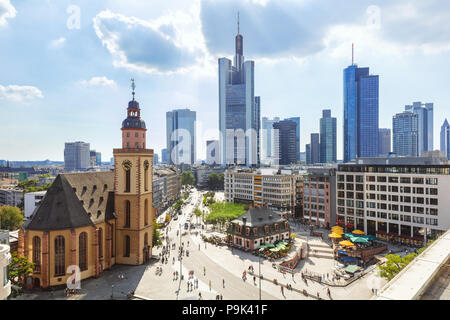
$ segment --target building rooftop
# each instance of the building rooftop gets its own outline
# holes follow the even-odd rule
[[[252,208],[236,219],[231,222],[233,223],[250,227],[254,227],[286,221],[279,213],[268,208]],[[245,224],[244,222],[245,219]]]
[[[405,300],[432,299],[449,299],[450,282],[448,278],[449,274],[450,252],[450,230],[449,230],[428,247],[422,254],[417,257],[408,265],[393,279],[383,287],[378,296],[373,298],[379,300]]]

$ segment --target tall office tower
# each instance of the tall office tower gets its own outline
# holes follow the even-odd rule
[[[343,89],[344,123],[343,133],[344,163],[359,157],[373,157],[378,155],[378,136],[379,114],[379,75],[369,75],[369,68],[359,68],[352,60],[352,65],[344,69],[343,78],[344,82]]]
[[[161,150],[161,163],[167,164],[168,162],[168,160],[167,149],[165,148]]]
[[[64,156],[64,161],[65,171],[84,171],[90,167],[90,144],[83,142],[69,142],[65,143]]]
[[[169,164],[193,164],[196,159],[196,112],[188,109],[178,109],[166,113],[166,125],[167,159]]]
[[[446,118],[441,128],[440,139],[440,150],[444,152],[448,159],[450,159],[450,126],[447,120]]]
[[[90,150],[90,167],[92,167],[96,166],[96,150]]]
[[[159,156],[156,152],[154,155],[153,161],[153,165],[158,165],[159,163]]]
[[[311,144],[306,144],[305,147],[305,156],[306,164],[310,164],[312,163],[311,160]]]
[[[234,65],[232,65],[232,61],[226,58],[220,58],[218,61],[219,83],[219,119],[220,141],[221,152],[220,153],[222,165],[234,164],[250,166],[258,166],[260,161],[258,152],[259,146],[260,99],[254,96],[254,61],[244,61],[243,50],[243,37],[239,33],[239,18],[238,20],[238,33],[235,39],[235,50]]]
[[[419,156],[418,151],[418,115],[412,112],[407,111],[397,114],[393,118],[393,151],[396,155],[401,156]]]
[[[102,163],[101,158],[101,152],[96,152],[96,165],[100,166],[102,164],[101,161]]]
[[[296,122],[297,126],[296,131],[296,139],[297,157],[297,162],[301,161],[300,160],[300,117],[291,117],[284,120],[288,120]]]
[[[274,132],[274,150],[276,162],[280,165],[285,165],[297,163],[296,133],[296,122],[288,120],[283,120],[273,124]]]
[[[387,128],[379,128],[379,139],[378,137],[379,143],[379,148],[378,155],[384,157],[388,155],[391,151],[391,130]]]
[[[279,117],[275,117],[271,120],[266,117],[262,117],[262,126],[261,147],[261,158],[265,158],[263,159],[269,158],[273,156],[273,148],[272,144],[273,138],[273,124],[281,120],[280,119]]]
[[[325,109],[327,110],[323,110],[323,115],[320,121],[320,163],[335,163],[337,160],[337,121],[335,117],[331,117],[331,110]]]
[[[209,165],[215,165],[219,163],[220,162],[220,158],[219,154],[220,150],[219,145],[219,140],[210,140],[206,141],[206,163]]]
[[[414,113],[418,115],[418,153],[419,157],[424,151],[433,151],[434,147],[433,132],[433,128],[434,124],[433,119],[433,103],[427,103],[423,104],[422,102],[413,102],[413,105],[405,105],[405,111],[409,111]]]
[[[320,134],[318,133],[311,133],[310,150],[310,155],[311,163],[313,164],[320,163]]]

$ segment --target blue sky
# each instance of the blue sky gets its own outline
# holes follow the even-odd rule
[[[174,1],[113,0],[99,1],[73,0],[0,0],[0,159],[19,160],[63,160],[64,141],[90,141],[92,149],[102,152],[104,162],[112,156],[112,149],[121,145],[120,127],[130,97],[130,77],[136,79],[136,96],[148,129],[147,144],[158,153],[165,147],[165,112],[177,108],[188,108],[197,111],[197,158],[205,158],[205,140],[218,136],[218,97],[217,58],[233,56],[236,30],[236,12],[240,12],[245,58],[255,61],[255,94],[261,96],[261,116],[301,117],[301,151],[309,140],[309,133],[318,131],[322,108],[330,108],[338,120],[338,158],[342,158],[342,70],[351,63],[351,43],[355,42],[355,60],[358,65],[370,67],[371,73],[380,75],[380,127],[392,128],[392,114],[403,111],[405,105],[416,101],[435,102],[434,148],[439,148],[439,129],[446,116],[450,118],[450,23],[450,2],[443,0],[412,0],[382,1],[350,0],[343,2],[328,0],[218,0]]]

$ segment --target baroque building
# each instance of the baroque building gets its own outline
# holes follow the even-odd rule
[[[127,117],[122,123],[122,147],[113,150],[115,164],[113,172],[88,172],[64,174],[58,175],[39,205],[19,232],[19,253],[35,264],[34,273],[26,281],[26,286],[46,288],[54,286],[65,285],[75,270],[79,268],[81,280],[91,277],[97,277],[105,270],[109,269],[115,264],[139,265],[147,262],[151,256],[152,226],[155,214],[152,202],[152,181],[153,149],[146,149],[146,126],[140,115],[139,103],[134,99],[134,81],[132,82],[133,98],[128,104]]]

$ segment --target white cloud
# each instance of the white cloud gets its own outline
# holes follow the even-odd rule
[[[11,19],[15,17],[17,12],[10,2],[10,0],[0,0],[0,26],[8,25],[6,19]]]
[[[63,37],[61,37],[57,39],[51,41],[50,46],[54,48],[60,48],[65,45],[66,39]]]
[[[110,79],[107,78],[103,76],[104,77],[94,77],[89,80],[83,80],[79,82],[80,85],[88,87],[116,87],[116,83],[114,80]]]
[[[44,98],[43,94],[38,88],[31,86],[24,86],[12,85],[4,86],[0,85],[0,100],[22,101],[40,98],[40,99]]]
[[[207,64],[208,56],[200,24],[198,20],[200,7],[199,1],[186,12],[177,11],[172,12],[153,20],[144,20],[115,13],[108,10],[100,11],[93,20],[94,28],[97,36],[112,55],[114,66],[145,73],[168,74],[190,72],[200,66]]]

